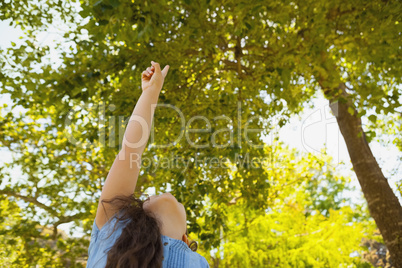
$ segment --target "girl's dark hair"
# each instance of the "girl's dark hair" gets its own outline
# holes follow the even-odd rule
[[[117,220],[114,231],[119,222],[127,220],[127,224],[123,229],[121,235],[116,241],[108,253],[107,258],[107,262],[105,268],[140,268],[145,267],[158,268],[162,266],[163,252],[163,248],[161,238],[160,226],[158,221],[151,213],[144,210],[143,205],[144,201],[136,198],[132,195],[128,196],[117,196],[110,200],[102,200],[102,204],[107,203],[119,212],[115,216]]]
[[[114,232],[120,221],[127,221],[127,225],[123,229],[121,234],[108,253],[107,262],[105,268],[158,268],[162,266],[163,254],[163,248],[161,239],[160,224],[158,220],[151,213],[144,210],[143,205],[145,201],[135,198],[134,195],[125,196],[121,195],[109,200],[101,200],[103,208],[105,203],[111,205],[114,210],[118,211],[115,216],[117,220],[113,230]],[[192,251],[196,251],[198,247],[197,242],[191,240],[189,247]]]

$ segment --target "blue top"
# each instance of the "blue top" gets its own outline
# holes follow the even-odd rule
[[[88,255],[89,255],[86,268],[101,268],[106,267],[107,253],[119,237],[125,225],[123,222],[119,222],[114,232],[110,236],[110,231],[112,231],[116,221],[116,217],[114,217],[109,221],[99,230],[94,220],[91,236],[91,241],[88,250]],[[209,266],[205,258],[197,253],[192,251],[185,242],[162,235],[161,237],[163,248],[163,256],[162,267],[165,268],[169,267],[180,268],[190,267],[193,268],[204,268]]]

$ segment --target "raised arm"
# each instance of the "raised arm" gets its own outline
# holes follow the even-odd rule
[[[158,63],[151,61],[152,67],[148,67],[142,74],[142,93],[133,111],[126,129],[123,140],[122,148],[116,157],[104,184],[98,205],[96,216],[96,223],[99,229],[116,213],[106,202],[102,204],[102,200],[111,199],[118,195],[129,195],[134,193],[140,169],[141,157],[149,138],[150,130],[155,109],[159,95],[169,68],[167,64],[162,71]]]

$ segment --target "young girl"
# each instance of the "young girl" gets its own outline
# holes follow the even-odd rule
[[[152,66],[147,68],[142,74],[142,93],[135,107],[126,129],[121,150],[118,154],[110,170],[102,190],[94,223],[88,252],[89,256],[87,263],[88,268],[118,267],[122,268],[131,267],[172,267],[176,268],[183,267],[200,268],[209,266],[205,258],[196,253],[196,244],[190,243],[187,238],[186,219],[186,212],[184,206],[176,200],[174,196],[169,193],[165,193],[158,196],[152,196],[144,201],[137,199],[133,195],[140,169],[140,159],[148,140],[154,112],[169,66],[167,64],[162,71],[160,65],[152,61]]]

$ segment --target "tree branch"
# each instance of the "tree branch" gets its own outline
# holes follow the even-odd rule
[[[27,202],[32,203],[48,212],[52,215],[57,217],[57,212],[53,208],[46,205],[40,202],[35,198],[22,195],[21,194],[6,190],[0,190],[0,194],[2,194],[19,198]]]

